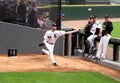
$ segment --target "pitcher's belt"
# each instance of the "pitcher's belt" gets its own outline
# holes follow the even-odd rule
[[[47,43],[51,44],[51,45],[55,44],[47,41]]]

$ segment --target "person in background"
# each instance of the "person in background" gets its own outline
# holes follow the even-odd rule
[[[17,11],[18,19],[19,23],[21,23],[25,24],[26,22],[26,14],[27,10],[26,9],[26,5],[23,0],[21,0],[19,6],[17,7]]]
[[[36,28],[38,27],[37,18],[38,20],[38,12],[36,7],[36,3],[34,2],[31,3],[32,6],[29,7],[28,16],[28,24],[33,27]]]
[[[6,1],[2,1],[0,5],[0,19],[3,21],[7,21],[8,22],[10,16],[8,4]]]
[[[55,22],[57,26],[57,30],[61,30],[61,22],[65,15],[63,12],[62,14],[57,16],[57,20]]]
[[[46,23],[43,16],[39,15],[38,18],[37,22],[39,25],[41,29],[47,28],[46,27]]]
[[[103,24],[103,33],[98,46],[98,50],[96,55],[96,59],[100,59],[98,60],[102,59],[105,59],[106,57],[107,50],[109,41],[111,37],[111,33],[113,29],[113,25],[111,21],[109,20],[109,16],[107,15],[105,15],[104,19],[105,17],[105,20]]]

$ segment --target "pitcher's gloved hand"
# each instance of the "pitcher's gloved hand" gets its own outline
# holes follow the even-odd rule
[[[38,46],[40,47],[46,45],[44,43],[40,43]]]

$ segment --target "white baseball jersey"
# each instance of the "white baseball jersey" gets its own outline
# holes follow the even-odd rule
[[[51,43],[55,44],[56,40],[61,36],[65,34],[65,31],[61,31],[55,30],[54,32],[50,30],[46,32],[44,36],[44,39],[50,43]]]
[[[98,29],[102,29],[102,28],[101,24],[99,20],[97,20],[93,25],[90,31],[94,36],[95,33],[98,34],[98,32],[96,33],[97,28]]]

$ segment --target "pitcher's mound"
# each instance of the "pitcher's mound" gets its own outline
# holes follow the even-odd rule
[[[33,54],[29,54],[31,55],[19,55],[16,57],[9,57],[6,55],[1,55],[0,58],[0,72],[26,72],[30,71],[28,72],[34,71],[32,72],[39,71],[53,71],[57,72],[70,71],[90,71],[99,72],[115,78],[118,79],[120,79],[120,72],[103,66],[96,64],[98,63],[93,63],[85,60],[78,57],[67,57],[55,55],[55,59],[57,63],[60,66],[53,66],[49,56],[47,55]]]

